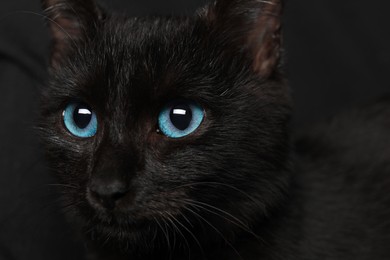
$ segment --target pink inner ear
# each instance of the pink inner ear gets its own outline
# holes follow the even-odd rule
[[[261,20],[262,20],[258,25],[258,29],[254,30],[252,34],[249,39],[250,43],[250,46],[252,46],[254,60],[253,63],[253,70],[263,77],[269,77],[276,68],[280,55],[281,36],[280,27],[281,25],[280,18],[271,16],[269,17],[263,17],[267,15],[262,15]]]

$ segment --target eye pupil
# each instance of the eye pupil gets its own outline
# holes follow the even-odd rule
[[[81,129],[85,129],[90,123],[92,118],[92,113],[90,109],[85,105],[79,104],[75,109],[73,113],[73,118],[75,125]]]
[[[184,130],[188,128],[192,120],[192,113],[191,109],[188,105],[184,104],[178,104],[171,109],[170,114],[170,119],[172,123],[176,128],[180,130]]]

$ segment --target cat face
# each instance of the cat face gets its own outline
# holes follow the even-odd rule
[[[151,239],[162,247],[169,243],[169,238],[177,235],[184,237],[188,247],[198,243],[207,245],[221,240],[221,234],[230,241],[239,234],[250,233],[249,227],[262,220],[281,200],[288,181],[288,122],[290,111],[289,98],[279,67],[280,39],[280,3],[276,1],[221,1],[207,7],[192,17],[165,17],[131,18],[105,13],[91,1],[61,0],[44,1],[47,16],[54,22],[49,23],[53,38],[50,82],[43,92],[41,130],[50,165],[64,187],[63,198],[72,215],[82,223],[87,235],[93,234],[95,239],[135,247]]]

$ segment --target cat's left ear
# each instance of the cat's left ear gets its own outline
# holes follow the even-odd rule
[[[222,34],[226,41],[230,41],[236,49],[243,50],[248,53],[249,57],[253,60],[253,71],[263,78],[267,78],[271,76],[276,69],[280,59],[282,35],[281,34],[281,19],[283,7],[282,0],[218,0],[213,4],[206,8],[202,14],[203,18],[207,20],[208,24],[213,28],[215,33]]]
[[[96,4],[94,0],[41,0],[42,6],[48,22],[51,33],[52,41],[52,47],[51,64],[54,68],[64,56],[73,44],[76,44],[77,40],[81,39],[95,33],[99,22],[103,20],[105,16],[105,14],[100,7]]]

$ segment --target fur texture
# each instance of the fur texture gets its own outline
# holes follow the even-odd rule
[[[389,196],[387,192],[390,177],[386,176],[390,158],[379,151],[381,145],[368,147],[369,131],[382,131],[378,141],[385,148],[386,116],[380,116],[365,128],[356,127],[358,143],[352,142],[353,135],[349,128],[354,125],[355,116],[348,116],[347,124],[338,120],[299,140],[296,153],[291,145],[289,124],[291,113],[289,92],[282,73],[280,25],[282,5],[279,1],[221,0],[205,8],[192,17],[156,17],[132,18],[106,13],[90,0],[47,0],[43,2],[53,38],[51,80],[42,95],[42,114],[40,126],[50,165],[63,186],[63,199],[71,221],[80,227],[87,244],[89,259],[377,259],[389,257]],[[171,100],[179,98],[197,101],[205,110],[206,115],[202,124],[192,135],[179,139],[171,139],[158,132],[158,113]],[[64,127],[62,113],[68,103],[75,100],[87,103],[98,116],[98,131],[94,137],[83,139],[71,135]],[[120,183],[126,190],[111,208],[104,207],[91,193],[92,187],[105,188]],[[381,115],[388,114],[390,110],[384,101]]]

